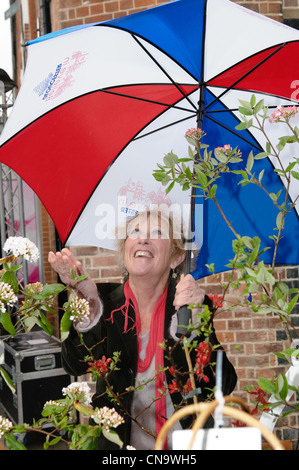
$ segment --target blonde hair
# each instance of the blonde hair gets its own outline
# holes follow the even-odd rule
[[[118,241],[117,248],[120,266],[125,273],[124,258],[126,241],[129,235],[131,227],[136,227],[138,219],[143,218],[157,220],[162,224],[163,221],[166,222],[166,226],[168,230],[167,236],[170,240],[171,248],[171,260],[176,259],[186,254],[186,239],[184,233],[184,225],[178,219],[173,217],[170,212],[164,209],[158,209],[160,208],[143,211],[128,220],[121,226],[117,230],[118,233],[122,232],[122,236],[117,237]],[[184,272],[185,264],[185,256],[183,261],[175,270],[178,275]],[[192,262],[194,263],[195,258],[194,254],[196,250],[192,250],[193,257]]]

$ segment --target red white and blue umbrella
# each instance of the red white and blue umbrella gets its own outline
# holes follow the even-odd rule
[[[187,155],[186,129],[197,127],[200,114],[206,142],[213,148],[227,144],[240,149],[243,155],[261,152],[266,147],[262,136],[248,131],[237,131],[239,98],[248,101],[253,93],[270,106],[298,104],[299,90],[299,32],[248,10],[228,0],[178,0],[140,13],[106,22],[78,26],[46,35],[28,43],[27,65],[22,85],[0,141],[0,161],[15,170],[37,194],[53,220],[63,245],[90,245],[113,249],[112,230],[123,218],[156,203],[179,204],[181,208],[189,205],[190,195],[178,187],[167,195],[151,174],[170,150],[180,156]],[[236,220],[235,230],[242,235],[259,236],[265,246],[269,246],[269,237],[273,232],[277,211],[264,193],[252,184],[242,188],[228,175],[216,192],[229,220]],[[217,272],[223,271],[231,252],[232,234],[211,201],[200,198],[196,207],[195,227],[202,244],[196,276],[206,275],[205,264],[213,261]],[[298,206],[288,216],[277,263],[297,264],[299,260],[298,227]],[[255,173],[265,170],[269,192],[285,191],[283,182],[273,170],[273,162],[269,159],[256,161]],[[298,185],[296,181],[290,189],[290,198],[294,201],[298,196]],[[294,156],[286,151],[283,158],[290,162]],[[272,137],[276,137],[277,127],[272,127]]]

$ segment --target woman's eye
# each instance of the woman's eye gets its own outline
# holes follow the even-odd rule
[[[152,237],[154,238],[161,237],[162,235],[162,230],[158,229],[154,230],[152,233]]]
[[[128,238],[135,238],[139,235],[140,231],[138,227],[136,227],[128,231]]]

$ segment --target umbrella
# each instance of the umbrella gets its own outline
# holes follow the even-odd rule
[[[29,43],[27,64],[22,85],[11,114],[0,140],[0,161],[14,169],[35,191],[51,216],[63,244],[72,245],[91,245],[114,249],[112,230],[124,217],[130,216],[151,204],[164,203],[189,214],[190,194],[176,188],[167,195],[151,174],[170,150],[182,156],[188,152],[184,135],[187,129],[201,125],[206,134],[205,142],[213,147],[229,144],[240,149],[245,156],[252,148],[255,153],[261,152],[265,144],[260,136],[247,132],[234,129],[239,122],[238,99],[248,100],[253,92],[269,106],[297,103],[296,88],[291,88],[291,80],[299,76],[299,64],[295,58],[299,52],[299,32],[226,0],[178,0],[143,12],[102,23],[87,24],[48,34]],[[276,216],[275,211],[265,196],[252,185],[240,189],[229,174],[217,191],[228,218],[237,218],[236,230],[241,234],[258,235],[267,246]],[[213,204],[200,198],[195,207],[195,230],[201,249],[195,277],[207,275],[205,263],[214,262],[217,273],[223,271],[231,251],[232,236]],[[297,211],[293,210],[289,215],[277,263],[296,264],[299,258]],[[283,183],[273,170],[273,162],[269,159],[256,161],[256,173],[264,169],[271,192],[285,191]],[[299,188],[293,185],[289,196],[295,200]],[[285,160],[291,159],[293,155],[285,154]]]

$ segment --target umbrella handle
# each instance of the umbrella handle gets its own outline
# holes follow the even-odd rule
[[[187,332],[189,323],[191,319],[191,309],[189,309],[187,305],[181,306],[177,313],[178,324],[177,331],[177,337],[180,337]],[[186,252],[185,269],[185,275],[189,273],[190,272],[191,254],[191,250],[187,250]],[[191,336],[189,332],[186,336],[186,337]]]
[[[189,309],[187,305],[181,306],[177,313],[178,322],[177,333],[177,337],[180,337],[187,332],[188,328],[189,322],[191,319],[191,309]],[[189,334],[185,335],[189,337]]]

